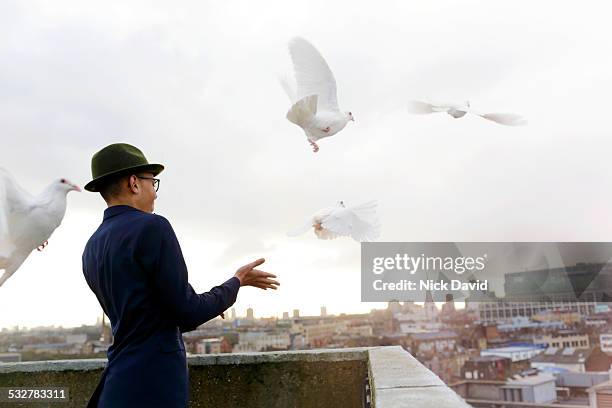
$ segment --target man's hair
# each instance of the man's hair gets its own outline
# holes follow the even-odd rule
[[[101,195],[107,203],[111,199],[120,195],[122,188],[122,184],[129,175],[125,173],[121,174],[113,175],[106,178],[102,180],[98,188]]]

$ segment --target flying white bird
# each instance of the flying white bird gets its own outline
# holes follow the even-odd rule
[[[323,57],[312,44],[300,37],[295,37],[289,43],[289,50],[293,63],[297,88],[293,87],[286,79],[281,78],[281,84],[293,104],[286,116],[288,120],[302,128],[315,153],[319,150],[316,140],[331,136],[342,130],[349,121],[354,121],[352,113],[340,111],[337,100],[336,82],[333,74]]]
[[[417,114],[427,114],[439,112],[445,112],[454,118],[460,118],[470,113],[500,124],[511,126],[516,126],[525,125],[527,122],[522,116],[514,114],[504,113],[494,113],[482,114],[472,109],[468,100],[463,105],[459,104],[448,104],[436,105],[420,101],[411,101],[408,106],[408,110],[412,113]]]
[[[37,196],[32,196],[18,185],[8,171],[0,168],[0,272],[5,271],[0,278],[0,287],[20,267],[32,251],[36,248],[40,251],[47,245],[47,241],[53,232],[60,224],[65,214],[67,203],[67,193],[72,190],[81,191],[79,187],[65,179],[56,180]]]
[[[316,236],[320,239],[334,239],[341,236],[351,236],[355,241],[362,242],[374,241],[380,236],[380,224],[376,212],[376,201],[371,201],[358,205],[347,207],[342,200],[337,205],[320,210],[311,216],[307,223],[300,227],[287,233],[288,236],[295,236],[300,235],[313,228]]]

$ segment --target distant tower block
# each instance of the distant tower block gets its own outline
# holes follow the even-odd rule
[[[391,312],[392,313],[397,313],[401,311],[401,306],[398,300],[392,300],[388,302],[387,310]]]
[[[289,313],[287,312],[283,312],[283,320],[288,320],[289,318]]]
[[[327,315],[326,307],[325,306],[321,306],[320,313],[321,317],[326,317]]]
[[[438,311],[436,306],[433,300],[433,297],[431,291],[427,290],[424,305],[425,313],[427,318],[434,318],[438,315]]]
[[[232,308],[231,311],[231,320],[236,320],[236,312],[235,308]]]
[[[455,308],[454,299],[452,294],[446,294],[446,301],[442,308],[442,312],[445,314],[453,313],[455,312]]]
[[[299,318],[300,316],[299,309],[294,309],[293,312],[293,318]]]
[[[255,319],[254,318],[254,312],[252,308],[248,308],[247,310],[247,314],[246,319],[251,320]]]
[[[106,317],[104,313],[102,314],[101,327],[101,334],[100,341],[107,344],[111,344],[113,341],[111,326],[110,324],[106,325]]]

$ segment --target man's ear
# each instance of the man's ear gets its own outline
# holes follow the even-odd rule
[[[128,180],[128,187],[129,191],[133,194],[136,194],[138,191],[139,186],[138,185],[138,178],[134,175],[130,175],[127,180]]]

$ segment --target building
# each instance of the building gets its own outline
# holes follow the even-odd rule
[[[438,332],[413,333],[408,335],[411,345],[410,349],[413,355],[423,358],[423,357],[427,358],[439,353],[455,350],[458,337],[456,333],[451,331],[436,331]]]
[[[64,342],[62,343],[47,343],[27,344],[23,346],[22,351],[25,352],[33,352],[36,354],[44,354],[67,355],[75,355],[82,354],[84,345],[80,344],[68,343]]]
[[[564,348],[568,347],[581,348],[588,348],[590,347],[588,334],[582,334],[567,330],[561,330],[557,332],[550,334],[535,335],[532,343],[544,345],[547,347]]]
[[[561,321],[548,320],[544,321],[535,321],[534,316],[530,319],[523,316],[511,317],[510,320],[506,319],[506,323],[501,323],[497,324],[497,327],[500,332],[512,332],[524,330],[563,330],[567,325]]]
[[[300,316],[300,314],[299,309],[294,309],[293,312],[293,318],[299,318]]]
[[[0,353],[0,363],[19,362],[21,362],[21,354],[19,353]]]
[[[536,375],[518,376],[508,380],[505,385],[501,387],[501,399],[505,401],[517,401],[521,402],[545,404],[555,402],[557,398],[555,382],[555,376],[548,374],[534,374]]]
[[[66,337],[66,343],[79,344],[85,344],[87,341],[87,334],[83,333],[79,333],[81,334],[67,334]]]
[[[508,273],[504,277],[504,290],[506,299],[532,301],[573,302],[577,301],[595,303],[590,313],[595,313],[598,301],[607,301],[608,296],[605,289],[609,286],[612,275],[612,265],[607,263],[586,263],[582,262],[571,266],[559,267]],[[541,286],[544,281],[546,286]],[[580,313],[580,310],[572,310]]]
[[[209,338],[203,339],[196,343],[196,354],[217,354],[221,353],[222,346],[221,348],[223,338]]]
[[[593,314],[597,302],[567,302],[559,301],[537,302],[509,302],[505,301],[493,302],[484,302],[477,302],[471,306],[475,307],[481,322],[485,323],[504,322],[502,323],[511,322],[513,318],[520,316],[530,318],[539,316],[548,311],[557,311],[556,320],[567,321],[573,320],[581,315],[586,316]]]
[[[387,310],[390,312],[394,314],[396,313],[400,313],[402,309],[402,306],[399,301],[393,300],[391,301],[389,301],[387,305]]]
[[[587,390],[589,397],[589,408],[612,408],[612,380],[598,384],[592,387]]]
[[[608,353],[612,354],[612,333],[602,333],[599,338],[600,340],[600,346],[602,350],[606,353]]]
[[[288,350],[291,344],[291,339],[289,333],[285,332],[269,331],[248,331],[239,333],[239,342],[234,347],[233,352],[254,352],[274,350]]]
[[[550,310],[546,310],[531,317],[533,321],[544,323],[549,322],[561,322],[566,325],[572,325],[580,322],[583,317],[580,313],[573,311]]]
[[[372,336],[373,334],[373,330],[371,326],[372,325],[365,324],[361,324],[363,325],[350,325],[346,327],[343,331],[343,335],[344,334],[351,336],[356,336],[365,337]]]
[[[338,324],[334,322],[328,323],[306,324],[302,325],[302,332],[304,336],[306,344],[307,344],[311,347],[321,347],[327,345],[338,331]]]
[[[575,372],[608,371],[612,362],[612,357],[603,352],[599,347],[585,348],[561,348],[549,347],[542,353],[532,359],[531,362],[532,367],[544,370],[565,370]]]
[[[557,399],[555,380],[554,376],[547,374],[538,374],[534,369],[521,375],[515,375],[506,381],[492,380],[462,380],[449,385],[458,394],[474,407],[519,408],[524,405],[514,403],[518,402],[525,402],[525,406],[536,407],[563,407],[563,405],[552,405]],[[513,404],[504,404],[503,401],[513,402]]]
[[[552,311],[564,313],[575,313],[579,316],[587,316],[598,312],[603,309],[598,306],[598,302],[607,300],[606,288],[610,285],[612,278],[612,265],[604,263],[579,263],[573,266],[508,273],[504,275],[504,286],[505,298],[497,300],[494,296],[483,299],[481,294],[475,294],[470,302],[470,307],[475,306],[478,311],[482,321],[504,321],[510,318],[518,316],[533,317],[547,311]],[[543,281],[547,283],[546,288],[541,287]]]
[[[249,307],[246,312],[247,312],[246,319],[249,320],[254,320],[254,311],[253,309]]]
[[[479,357],[473,357],[466,361],[461,370],[461,378],[468,380],[506,381],[505,380],[515,373],[512,372],[512,361],[510,358],[497,356],[481,356]]]
[[[481,356],[497,356],[509,358],[513,362],[525,360],[529,360],[533,358],[544,351],[543,347],[535,346],[525,345],[523,346],[515,346],[495,348],[486,349],[481,351]]]
[[[588,398],[588,389],[591,387],[610,380],[610,376],[608,372],[582,372],[582,373],[567,371],[553,373],[556,378],[556,386],[560,389],[567,389],[569,392],[569,397],[574,398]]]

